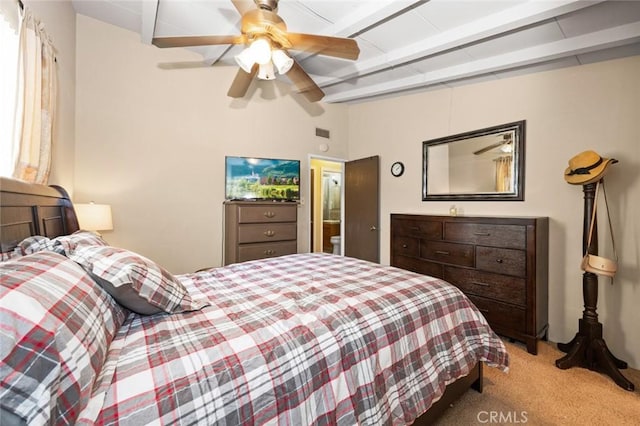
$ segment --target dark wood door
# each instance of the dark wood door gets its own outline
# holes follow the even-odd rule
[[[378,263],[379,259],[379,155],[366,158],[345,162],[345,236],[344,247],[346,256],[353,257]]]

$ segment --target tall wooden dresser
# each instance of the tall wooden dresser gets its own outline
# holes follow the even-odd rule
[[[225,218],[225,236],[224,265],[246,261],[297,253],[297,203],[281,202],[232,201],[224,202]]]
[[[480,217],[391,214],[391,265],[446,280],[461,289],[479,309],[497,333],[526,343],[528,352],[537,355],[537,340],[546,336],[548,325],[548,217]]]

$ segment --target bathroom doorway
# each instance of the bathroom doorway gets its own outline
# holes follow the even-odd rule
[[[342,253],[342,243],[341,239],[344,210],[344,194],[343,175],[344,161],[317,157],[310,157],[310,164],[311,199],[310,206],[310,251],[340,254]]]

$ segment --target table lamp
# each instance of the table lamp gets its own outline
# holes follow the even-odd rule
[[[95,232],[99,235],[98,231],[105,231],[113,229],[111,206],[104,204],[96,204],[92,202],[88,204],[75,204],[74,206],[79,223],[80,229],[87,230]]]

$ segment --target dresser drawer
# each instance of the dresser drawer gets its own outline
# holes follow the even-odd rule
[[[521,225],[507,225],[457,222],[453,223],[445,222],[444,239],[450,241],[461,241],[466,243],[475,244],[486,246],[522,249],[526,249],[526,227]]]
[[[485,298],[472,295],[468,295],[469,298],[483,314],[491,326],[508,328],[513,331],[523,333],[526,331],[526,309]]]
[[[526,251],[507,249],[502,249],[490,247],[476,246],[476,269],[510,275],[524,277],[526,276]]]
[[[438,263],[431,262],[419,259],[401,256],[393,256],[391,266],[400,268],[437,278],[443,279],[443,265]]]
[[[421,240],[420,247],[420,257],[436,261],[463,266],[467,266],[472,267],[474,264],[474,246],[466,244],[460,244],[426,240]]]
[[[250,260],[254,260],[264,258],[280,256],[290,254],[295,254],[297,251],[297,241],[285,241],[283,242],[246,244],[238,247],[238,262],[242,262]]]
[[[297,205],[291,205],[274,203],[274,204],[263,205],[263,204],[254,206],[248,205],[243,205],[239,206],[237,211],[238,223],[246,223],[295,222],[297,219]]]
[[[496,274],[475,270],[445,266],[444,271],[444,279],[453,284],[467,294],[471,294],[522,306],[525,306],[526,300],[526,279]]]
[[[269,224],[246,224],[238,226],[238,241],[240,244],[244,243],[274,241],[295,240],[297,236],[297,223],[271,223]]]
[[[442,225],[440,222],[422,221],[407,219],[398,219],[393,222],[393,231],[395,235],[402,236],[406,236],[438,240],[442,240]]]
[[[415,238],[405,237],[398,237],[393,240],[392,245],[392,252],[401,255],[415,257],[419,257],[419,240]]]

